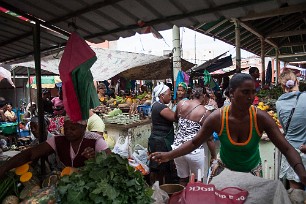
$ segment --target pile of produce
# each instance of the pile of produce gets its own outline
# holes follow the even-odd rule
[[[299,84],[299,90],[302,92],[306,91],[306,81],[300,81]]]
[[[280,85],[278,85],[268,89],[263,89],[258,92],[257,95],[259,97],[259,101],[260,101],[265,104],[263,105],[258,104],[258,108],[262,110],[268,111],[269,110],[273,110],[275,113],[276,109],[275,105],[277,100],[283,93],[282,89]]]
[[[0,180],[0,201],[2,201],[2,203],[10,203],[14,204],[15,203],[19,203],[19,200],[17,196],[19,195],[17,184],[17,179],[13,172],[9,172],[4,178]]]
[[[93,110],[93,112],[98,113],[107,114],[109,112],[109,108],[105,105],[102,104],[98,106]]]
[[[267,112],[273,119],[278,126],[281,127],[281,125],[278,119],[277,113],[275,111],[275,103],[276,101],[269,100],[269,105],[264,103],[265,102],[259,102],[258,106],[256,107],[264,111],[268,111]],[[272,107],[274,108],[271,108]]]
[[[278,119],[277,113],[276,113],[272,110],[271,110],[267,112],[273,119],[278,126],[281,127],[281,125]]]
[[[267,98],[272,99],[278,100],[276,99],[280,98],[278,97],[283,94],[283,93],[282,89],[280,85],[276,85],[278,86],[274,86],[269,89],[261,89],[257,94],[257,96],[261,99]]]
[[[153,192],[147,185],[142,175],[139,171],[135,171],[133,167],[129,166],[128,161],[115,154],[107,155],[103,152],[98,154],[95,160],[88,160],[84,167],[80,168],[78,172],[68,176],[64,176],[58,184],[57,189],[61,203],[72,203],[76,204],[91,203],[116,204],[148,204],[153,202],[151,196]]]

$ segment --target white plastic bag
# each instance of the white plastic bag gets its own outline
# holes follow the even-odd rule
[[[128,158],[130,154],[129,153],[129,138],[128,136],[124,137],[125,136],[120,136],[117,141],[112,151],[114,153],[118,154],[122,157],[124,158]]]
[[[134,148],[133,157],[137,158],[139,160],[144,164],[148,165],[148,152],[147,148],[144,147],[138,144],[136,144]]]
[[[169,196],[168,195],[164,190],[160,189],[159,185],[159,181],[156,181],[153,185],[152,187],[153,191],[154,191],[152,196],[151,196],[155,201],[154,200],[153,204],[167,204],[169,199]]]
[[[145,164],[140,161],[140,160],[135,157],[131,156],[133,157],[128,159],[129,163],[129,165],[135,168],[135,170],[141,171],[140,172],[144,175],[148,175],[150,172],[149,167]]]

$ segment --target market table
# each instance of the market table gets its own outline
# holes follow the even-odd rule
[[[127,137],[129,132],[131,134],[130,137],[130,145],[133,151],[136,144],[138,144],[146,148],[147,148],[148,144],[148,139],[151,133],[151,119],[148,118],[143,120],[129,124],[123,125],[124,124],[119,124],[105,123],[105,130],[107,133],[107,135],[113,138],[116,143],[117,139],[121,136]]]

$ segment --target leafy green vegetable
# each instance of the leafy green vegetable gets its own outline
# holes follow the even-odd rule
[[[79,172],[74,173],[70,176],[64,176],[59,183],[57,190],[61,203],[92,203],[115,204],[148,204],[153,202],[151,195],[153,194],[153,190],[149,188],[140,172],[129,166],[128,161],[115,154],[107,155],[103,152],[98,154],[95,160],[87,160],[85,166],[81,168]]]
[[[8,172],[5,177],[0,180],[0,202],[8,195],[19,195],[18,188],[17,186],[18,180],[14,173],[12,172]]]

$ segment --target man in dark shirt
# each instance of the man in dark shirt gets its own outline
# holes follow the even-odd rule
[[[43,89],[42,100],[43,98],[42,102],[43,100],[43,108],[44,112],[48,113],[49,114],[53,114],[53,105],[51,101],[51,94],[49,90],[45,89]]]
[[[256,67],[252,67],[249,69],[249,73],[252,77],[255,83],[255,88],[257,93],[260,89],[260,84],[258,80],[258,79],[260,76],[259,69]]]

